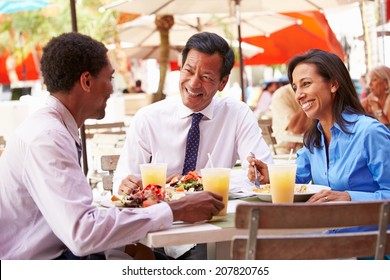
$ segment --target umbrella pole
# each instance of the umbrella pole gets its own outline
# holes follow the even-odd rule
[[[87,151],[86,140],[85,127],[84,123],[80,128],[80,136],[82,144],[83,150],[82,148],[83,170],[85,175],[87,175],[88,171]],[[77,23],[77,16],[76,11],[75,0],[70,0],[71,19],[72,23],[72,31],[74,32],[78,32]]]
[[[240,72],[240,79],[242,91],[242,101],[245,102],[246,102],[246,91],[244,75],[244,64],[242,55],[241,36],[241,28],[239,24],[238,26],[239,45],[239,54]]]
[[[382,53],[383,59],[382,63],[385,64],[386,62],[386,51],[385,37],[386,31],[385,33],[386,15],[386,2],[385,0],[381,0],[380,3],[380,14],[382,29]]]
[[[238,49],[239,55],[240,77],[240,81],[242,92],[242,97],[241,97],[243,102],[246,102],[246,92],[244,76],[244,64],[242,55],[241,34],[241,23],[239,5],[241,0],[235,0],[235,12],[237,24],[238,36],[238,41],[239,45]]]
[[[71,19],[72,25],[72,31],[74,32],[78,32],[77,23],[77,18],[76,11],[75,0],[70,0]]]

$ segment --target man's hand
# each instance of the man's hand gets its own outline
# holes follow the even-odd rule
[[[136,189],[142,189],[142,180],[132,175],[130,175],[123,179],[120,185],[118,190],[118,194],[121,195],[125,194],[127,195],[131,194],[132,191]]]
[[[167,182],[165,183],[170,184],[173,179],[176,178],[178,180],[179,180],[183,177],[182,175],[177,173],[178,174],[174,174],[170,176],[167,178]]]
[[[181,221],[191,223],[210,220],[213,216],[217,215],[224,207],[222,200],[222,196],[206,191],[204,191],[198,194],[188,195],[183,197],[177,200],[173,200],[168,203],[171,208],[173,213],[174,221]]]

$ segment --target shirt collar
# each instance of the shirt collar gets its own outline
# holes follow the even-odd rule
[[[81,140],[79,136],[79,133],[77,124],[73,116],[65,106],[62,102],[55,97],[51,95],[49,95],[46,102],[48,106],[52,108],[59,113],[65,126],[74,139],[77,144],[81,145]]]
[[[345,113],[347,112],[345,110],[342,114],[342,118],[346,121],[347,121],[345,124],[345,129],[346,127],[347,131],[352,132],[353,129],[356,121],[358,120],[359,116],[356,114]],[[335,122],[331,129],[336,129],[343,133],[344,133],[339,124]],[[323,134],[323,130],[321,125],[320,122],[318,122],[317,127],[319,131]]]
[[[201,113],[208,119],[212,119],[214,114],[214,111],[219,101],[218,97],[216,97],[214,96],[211,102],[207,107],[200,111],[195,113]],[[180,97],[180,101],[178,105],[178,114],[179,118],[186,118],[192,115],[194,112],[183,104]]]

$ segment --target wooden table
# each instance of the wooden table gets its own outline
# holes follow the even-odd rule
[[[234,215],[237,204],[250,202],[269,203],[260,201],[257,197],[253,197],[245,200],[229,200],[228,209],[228,214],[224,220],[211,222],[194,224],[180,223],[175,223],[171,228],[166,230],[148,233],[140,242],[151,248],[156,248],[160,247],[199,243],[207,243],[207,251],[208,259],[231,259],[230,254],[231,241],[235,235],[247,235],[247,231],[236,229],[234,225]],[[307,230],[286,229],[288,230],[259,230],[257,234],[275,234],[298,233],[307,232]]]
[[[228,255],[230,258],[230,253],[226,251],[226,246],[230,250],[230,242],[235,235],[246,234],[246,230],[237,230],[234,226],[234,216],[235,208],[238,203],[247,203],[242,200],[229,200],[227,216],[223,219],[212,222],[194,224],[182,223],[175,223],[171,228],[166,230],[148,233],[140,242],[151,248],[199,243],[207,243],[208,253],[208,259],[225,259]]]

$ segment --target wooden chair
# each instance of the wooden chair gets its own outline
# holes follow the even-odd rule
[[[272,119],[261,119],[259,120],[258,121],[259,127],[260,127],[262,131],[262,135],[266,143],[271,147],[274,154],[275,156],[277,153],[275,145],[277,144],[276,138],[273,136],[272,123]]]
[[[85,130],[86,138],[90,139],[91,137],[92,139],[95,134],[119,134],[124,135],[126,134],[126,130],[127,128],[124,122],[114,122],[112,123],[89,124],[85,124]]]
[[[97,184],[102,181],[102,167],[101,160],[102,156],[107,155],[114,155],[119,154],[123,147],[126,138],[126,134],[105,134],[96,133],[89,141],[89,151],[92,159],[89,170],[88,177],[89,182],[92,188],[96,187]]]
[[[248,235],[233,237],[232,250],[232,259],[274,259],[278,260],[293,259],[341,259],[357,257],[368,257],[373,256],[377,259],[383,259],[385,254],[390,254],[390,230],[388,230],[390,210],[390,200],[385,201],[357,202],[310,204],[301,203],[291,204],[258,204],[250,203],[237,205],[235,224],[237,228],[248,229]],[[380,230],[365,232],[341,233],[326,233],[325,229],[330,229],[361,226],[366,225],[378,225]],[[302,233],[292,234],[291,229],[298,229]],[[266,234],[272,229],[281,233],[275,234]]]
[[[6,139],[5,141],[4,136],[0,136],[0,146],[3,147],[4,147],[6,143]]]
[[[6,145],[6,141],[3,136],[0,136],[0,157]]]
[[[124,111],[126,116],[134,116],[137,111],[141,108],[150,104],[153,102],[153,94],[145,93],[147,94],[139,93],[130,93],[128,94],[124,94]]]
[[[113,178],[114,172],[116,169],[119,158],[119,155],[104,155],[102,156],[101,157],[101,169],[104,171],[109,171],[108,175],[103,175],[102,179],[103,185],[103,189],[112,193],[113,185]]]

